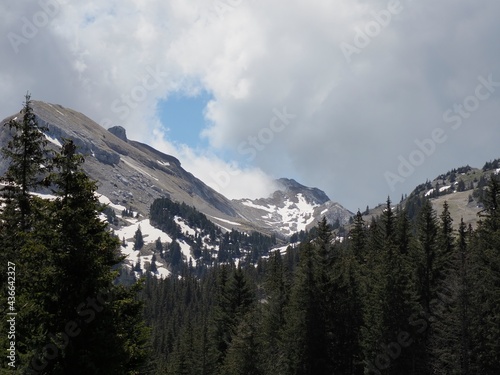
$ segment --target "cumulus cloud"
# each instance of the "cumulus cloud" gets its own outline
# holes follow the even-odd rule
[[[500,3],[491,0],[475,3],[466,0],[422,1],[399,0],[385,1],[316,0],[300,2],[249,0],[146,1],[132,0],[78,3],[60,0],[21,1],[0,4],[2,62],[0,96],[2,118],[19,110],[24,92],[29,89],[35,98],[68,106],[83,112],[104,126],[119,124],[126,127],[130,138],[147,142],[179,157],[184,166],[207,183],[232,197],[266,194],[274,187],[270,182],[273,177],[293,177],[304,184],[321,188],[333,199],[353,210],[382,201],[389,194],[395,199],[426,179],[463,164],[481,165],[485,161],[499,156],[494,135],[498,132],[500,77],[498,38],[500,30],[496,17],[500,12]],[[174,93],[193,95],[203,90],[213,95],[205,110],[207,125],[201,134],[209,143],[210,149],[196,151],[167,138],[158,117],[157,104]],[[445,140],[426,153],[418,145],[430,138],[436,129],[442,129]],[[474,102],[477,85],[490,76],[492,88]],[[229,184],[216,183],[213,176],[223,170],[234,173]],[[399,174],[402,158],[413,167],[412,173]],[[459,127],[449,117],[442,117],[450,110],[462,119]],[[392,173],[398,180],[387,181]]]

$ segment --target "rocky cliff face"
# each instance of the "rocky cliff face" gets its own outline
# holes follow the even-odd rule
[[[324,215],[333,223],[338,219],[342,223],[347,221],[351,213],[338,204],[333,202],[319,189],[306,187],[293,180],[285,179],[277,180],[282,187],[270,197],[254,200],[230,200],[209,187],[190,173],[183,169],[179,160],[172,156],[163,153],[145,144],[128,139],[124,127],[116,126],[107,130],[79,112],[57,105],[36,101],[32,101],[33,109],[39,124],[49,129],[46,136],[54,148],[59,148],[65,139],[72,139],[85,158],[84,168],[91,177],[98,181],[99,191],[110,199],[113,203],[132,208],[146,216],[150,206],[154,199],[165,196],[177,201],[193,206],[210,217],[213,221],[226,228],[234,227],[240,230],[257,230],[269,233],[274,231],[287,236],[298,230],[307,229],[313,225]],[[9,136],[5,127],[0,127],[0,147],[5,146]],[[1,160],[0,165],[0,173],[6,169],[6,160]],[[10,120],[13,116],[2,121],[2,125]]]
[[[99,182],[99,192],[107,196],[116,203],[126,206],[131,206],[146,216],[150,205],[155,198],[164,196],[193,205],[202,211],[213,216],[230,217],[236,216],[231,201],[210,188],[191,174],[183,169],[179,160],[138,142],[128,140],[124,128],[116,127],[108,131],[81,113],[61,106],[37,101],[33,101],[33,109],[40,125],[49,129],[46,135],[54,147],[60,147],[64,139],[72,139],[85,158],[84,168],[91,177]],[[2,135],[2,147],[6,143],[7,136],[2,125]],[[2,123],[9,122],[7,117]]]

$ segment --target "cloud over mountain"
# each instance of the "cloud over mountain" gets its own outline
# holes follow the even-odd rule
[[[297,2],[252,0],[193,1],[189,3],[179,0],[145,2],[134,0],[81,3],[59,0],[5,2],[0,5],[2,58],[0,98],[2,118],[19,109],[25,91],[30,90],[34,98],[75,108],[106,126],[123,125],[131,138],[153,144],[180,158],[188,169],[231,197],[258,196],[270,191],[270,177],[288,176],[325,190],[328,195],[354,209],[355,205],[374,204],[390,194],[399,200],[399,195],[427,177],[462,163],[479,163],[498,156],[495,136],[499,115],[500,52],[498,47],[500,3],[492,0],[475,3],[466,0],[433,2],[402,0],[362,2],[345,0]],[[208,141],[209,149],[195,149],[168,138],[159,118],[157,104],[174,93],[193,96],[202,91],[210,92],[212,99],[205,109],[206,127],[200,135]],[[442,129],[447,139],[413,165],[415,170],[406,177],[399,175],[398,168],[402,158],[409,162],[413,151],[419,151],[418,142],[431,138],[434,129]],[[481,99],[475,95],[481,77],[492,82],[489,98]],[[454,129],[445,116],[447,112],[462,119],[461,127]],[[386,171],[402,178],[392,189],[385,176]],[[221,170],[232,176],[226,185],[212,176],[221,176]],[[289,114],[288,123],[272,121],[285,110]]]

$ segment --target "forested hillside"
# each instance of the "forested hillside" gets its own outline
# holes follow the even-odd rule
[[[43,127],[38,126],[30,105],[30,97],[26,95],[26,102],[20,120],[12,119],[7,126],[12,138],[2,155],[11,162],[1,181],[2,207],[0,214],[0,257],[3,270],[1,274],[1,298],[2,326],[0,338],[2,373],[35,374],[139,374],[148,357],[149,332],[143,321],[141,303],[136,297],[139,284],[129,288],[114,284],[119,271],[112,271],[121,261],[119,242],[110,232],[107,224],[99,218],[102,208],[95,194],[96,186],[81,169],[82,157],[75,152],[75,145],[70,141],[64,144],[60,153],[48,150]],[[51,192],[50,199],[39,197],[34,191]]]
[[[5,270],[1,275],[2,347],[9,354],[1,357],[2,373],[52,374],[293,375],[361,374],[422,375],[440,374],[499,375],[500,366],[500,174],[482,175],[479,220],[475,228],[461,221],[456,229],[446,201],[438,215],[427,195],[394,206],[388,197],[385,208],[365,222],[359,210],[348,228],[334,226],[344,236],[336,236],[325,217],[310,231],[295,234],[289,248],[268,252],[277,239],[254,232],[223,231],[191,206],[164,198],[153,201],[148,221],[157,234],[168,233],[169,243],[148,239],[148,249],[170,271],[164,279],[154,272],[153,259],[147,270],[137,266],[126,286],[120,283],[120,273],[132,272],[119,251],[127,244],[112,232],[119,221],[111,205],[105,208],[96,193],[96,184],[82,171],[83,158],[72,141],[66,141],[58,152],[48,146],[43,127],[38,125],[31,109],[29,94],[19,120],[15,117],[5,126],[12,139],[2,151],[10,166],[1,179],[0,258]],[[141,251],[144,243],[138,222],[133,251]],[[183,263],[186,251],[196,265]],[[133,213],[125,208],[121,219]]]
[[[152,328],[152,343],[157,374],[415,374],[500,374],[500,215],[498,210],[500,191],[498,176],[492,175],[485,190],[484,207],[478,228],[467,227],[463,222],[455,232],[446,204],[438,218],[428,199],[424,201],[413,224],[406,212],[388,201],[382,215],[365,224],[359,211],[347,239],[332,242],[332,233],[325,221],[320,222],[313,238],[306,239],[296,248],[289,247],[285,254],[275,253],[255,267],[240,268],[229,264],[215,265],[201,281],[189,275],[163,280],[147,277],[143,295],[147,322]]]
[[[216,262],[233,262],[238,261],[247,264],[256,263],[261,256],[267,255],[270,248],[276,244],[276,237],[264,235],[258,232],[245,233],[236,230],[224,231],[210,220],[202,213],[184,203],[177,203],[165,197],[154,201],[150,208],[150,217],[152,225],[160,229],[171,236],[174,240],[181,239],[190,245],[191,251],[196,260],[198,274],[203,273],[205,268],[212,265]],[[196,228],[195,235],[183,232],[178,222],[179,217],[191,228]],[[181,261],[180,250],[172,249],[171,243],[166,256]],[[171,260],[167,259],[172,266]],[[173,264],[178,265],[179,261]]]

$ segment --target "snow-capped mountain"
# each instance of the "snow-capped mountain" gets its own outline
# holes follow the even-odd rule
[[[242,232],[256,230],[268,234],[277,233],[287,236],[301,230],[308,229],[324,216],[332,223],[336,222],[345,223],[352,214],[337,203],[332,202],[321,190],[304,186],[292,180],[284,179],[277,180],[282,187],[271,196],[256,200],[229,200],[205,184],[183,168],[180,161],[174,157],[163,153],[145,144],[128,139],[125,130],[121,127],[114,127],[107,130],[79,112],[57,105],[33,100],[32,105],[39,124],[49,129],[46,136],[54,148],[60,147],[64,139],[72,139],[85,158],[84,168],[93,179],[98,181],[99,191],[113,203],[134,210],[147,217],[151,203],[157,198],[164,197],[193,206],[224,230],[236,229]],[[2,121],[0,125],[0,148],[6,144],[8,133],[3,125],[16,115]],[[6,161],[2,160],[0,164],[0,174],[7,168]]]
[[[296,232],[309,229],[314,226],[324,215],[330,223],[346,224],[353,214],[337,203],[332,201],[324,192],[318,189],[304,186],[292,179],[280,178],[277,181],[281,188],[273,193],[270,197],[252,200],[248,199],[243,199],[235,201],[237,205],[237,209],[246,219],[259,223],[263,227],[273,228],[285,236],[289,236]]]

